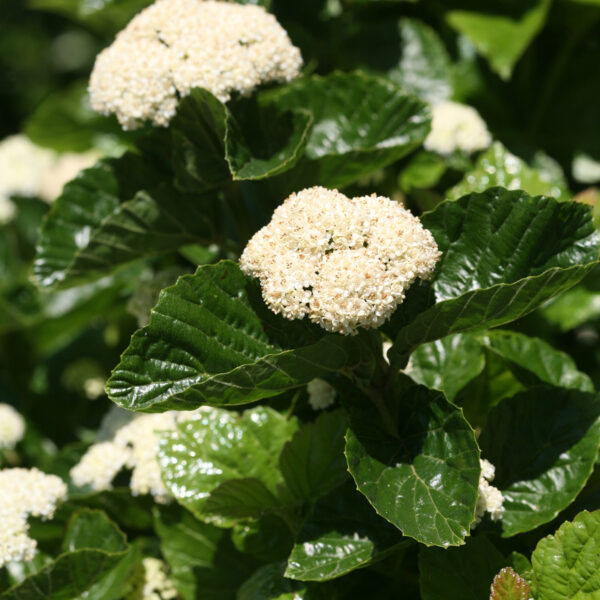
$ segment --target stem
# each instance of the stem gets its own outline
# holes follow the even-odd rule
[[[297,401],[301,393],[299,389],[293,396],[291,401],[290,406],[286,414],[286,420],[290,420],[293,415],[297,402]]]

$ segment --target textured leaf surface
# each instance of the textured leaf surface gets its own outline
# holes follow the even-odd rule
[[[568,199],[569,193],[564,177],[528,166],[524,161],[511,153],[499,142],[495,142],[488,150],[479,157],[474,169],[466,173],[463,179],[446,193],[447,198],[456,199],[473,192],[482,192],[491,187],[500,186],[510,190],[521,189],[531,195],[546,195],[562,200]]]
[[[404,534],[428,545],[448,546],[462,544],[473,521],[479,474],[478,448],[472,430],[458,409],[449,403],[442,394],[402,379],[397,388],[384,401],[390,416],[387,424],[377,417],[367,398],[359,398],[350,408],[351,423],[346,438],[346,453],[349,469],[359,489],[367,498],[379,514],[398,527]]]
[[[555,534],[542,539],[538,544],[532,556],[532,561],[537,583],[536,600],[597,600],[600,596],[600,571],[598,567],[598,557],[600,553],[600,511],[590,513],[585,511],[577,515],[573,522],[565,522]]]
[[[529,600],[530,587],[524,579],[520,577],[511,567],[504,567],[494,579],[491,590],[490,600]]]
[[[218,264],[200,267],[194,275],[181,277],[176,285],[163,291],[152,313],[149,325],[135,334],[108,382],[109,394],[116,403],[129,409],[153,411],[176,407],[190,409],[206,403],[217,405],[241,404],[268,397],[307,382],[329,371],[340,369],[360,361],[359,340],[338,335],[324,335],[322,329],[302,323],[293,323],[275,315],[265,306],[257,283],[243,275],[236,263],[224,261]],[[291,346],[296,341],[298,349]]]
[[[450,10],[446,16],[447,21],[454,29],[470,38],[480,54],[488,60],[490,67],[504,79],[510,78],[514,65],[543,26],[550,4],[550,0],[524,0],[518,3],[493,2],[486,6],[484,11]]]
[[[211,516],[228,517],[259,516],[260,512],[277,509],[281,502],[277,502],[278,492],[284,481],[278,466],[279,456],[284,445],[299,428],[296,419],[289,420],[268,407],[256,407],[240,416],[236,413],[218,409],[204,410],[193,420],[179,424],[177,430],[164,433],[161,440],[159,456],[164,481],[171,492],[179,502],[188,508],[199,518],[206,517],[207,509]]]
[[[598,238],[588,209],[580,205],[559,202],[550,198],[529,196],[523,192],[493,188],[481,194],[475,193],[454,201],[443,202],[436,210],[423,216],[422,222],[434,234],[442,255],[432,282],[432,288],[438,303],[422,312],[412,322],[404,323],[396,333],[395,352],[403,353],[421,343],[441,338],[452,333],[502,325],[528,313],[545,301],[573,286],[593,267],[598,255]],[[561,237],[553,235],[556,230],[562,231]]]
[[[494,577],[505,563],[503,556],[495,546],[483,534],[468,538],[466,545],[459,548],[442,549],[421,547],[419,553],[419,579],[421,593],[423,600],[483,600],[489,597],[491,584]]]
[[[286,175],[286,187],[291,190],[298,190],[304,185],[320,184],[330,187],[345,185],[400,158],[415,148],[423,141],[429,130],[430,116],[428,108],[424,103],[402,91],[400,87],[388,80],[356,72],[352,73],[335,73],[325,77],[314,76],[309,79],[302,79],[274,91],[269,97],[280,109],[297,110],[306,109],[312,114],[314,122],[306,148],[306,159]]]
[[[232,545],[227,531],[201,522],[194,518],[191,513],[177,506],[155,507],[154,512],[155,528],[159,538],[162,552],[171,569],[171,576],[183,600],[195,600],[200,597],[209,600],[235,600],[238,586],[251,574],[255,563],[251,558],[238,552]]]
[[[296,498],[312,502],[344,483],[348,477],[344,452],[344,437],[347,427],[345,414],[340,410],[321,414],[314,423],[309,423],[296,432],[291,440],[285,444],[279,460],[279,465],[288,488]]]
[[[309,581],[324,581],[336,578],[362,567],[386,556],[389,552],[409,544],[394,527],[378,516],[364,497],[350,486],[346,486],[343,490],[337,490],[317,504],[313,511],[304,523],[289,557],[285,576],[294,579]]]
[[[594,394],[552,387],[536,387],[503,400],[488,414],[487,422],[479,439],[482,455],[496,466],[496,475],[493,484],[503,492],[505,512],[502,521],[502,532],[506,537],[535,528],[551,520],[572,502],[584,486],[592,471],[600,442],[600,403]]]
[[[53,598],[51,600],[71,600],[83,594],[114,568],[127,553],[129,548],[122,532],[100,511],[85,510],[75,514],[68,526],[63,543],[63,553],[55,560],[0,595],[3,600],[32,600]]]

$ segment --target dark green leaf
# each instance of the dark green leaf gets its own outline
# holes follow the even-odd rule
[[[302,79],[273,91],[267,96],[280,110],[307,110],[313,115],[314,123],[306,148],[306,158],[287,174],[283,186],[290,191],[317,184],[332,187],[345,185],[402,157],[422,143],[429,130],[430,116],[426,104],[407,94],[389,80],[355,72],[351,73],[335,73],[325,77],[314,76],[309,79]]]
[[[66,532],[63,545],[63,553],[55,560],[0,595],[3,600],[48,600],[71,600],[83,594],[115,568],[125,556],[129,549],[124,534],[100,511],[84,510],[74,515]]]
[[[484,600],[489,597],[491,584],[495,575],[506,564],[501,553],[483,534],[468,539],[465,546],[458,548],[443,549],[421,547],[419,554],[420,589],[423,600]]]
[[[583,510],[572,522],[565,522],[553,536],[547,536],[539,542],[532,556],[532,561],[537,584],[536,600],[594,600],[600,596],[600,571],[598,567],[598,558],[600,551],[600,510],[592,513]]]
[[[290,553],[294,541],[290,530],[280,518],[274,515],[266,515],[260,519],[245,522],[235,525],[232,531],[232,540],[236,548],[240,551],[267,562],[283,561]]]
[[[309,423],[296,432],[291,440],[284,445],[279,461],[279,466],[288,488],[296,498],[311,502],[328,493],[345,482],[348,476],[344,454],[344,436],[347,426],[344,413],[340,410],[321,414],[314,423]]]
[[[154,514],[156,531],[160,539],[162,553],[170,566],[172,579],[183,600],[195,600],[202,598],[209,600],[235,600],[238,587],[251,573],[256,564],[252,559],[237,552],[231,543],[227,531],[198,521],[190,513],[178,506],[155,507]]]
[[[190,409],[207,403],[216,405],[241,404],[272,396],[321,376],[325,373],[358,363],[361,359],[359,339],[335,335],[324,335],[320,327],[291,322],[275,315],[265,306],[257,283],[243,275],[238,266],[227,260],[217,264],[200,267],[194,275],[181,277],[176,285],[163,291],[151,317],[150,324],[135,334],[108,382],[109,395],[117,404],[133,410],[159,411],[177,407]]]
[[[256,407],[240,416],[236,413],[218,409],[212,409],[201,412],[195,419],[179,424],[175,431],[165,433],[161,440],[159,458],[165,483],[177,500],[192,511],[198,518],[215,517],[226,522],[232,517],[259,516],[262,511],[275,510],[280,507],[279,491],[283,483],[283,477],[277,466],[282,448],[298,428],[297,420],[289,420],[272,409],[265,407]]]
[[[342,490],[337,490],[317,504],[313,511],[304,523],[289,558],[285,575],[290,578],[306,581],[324,581],[336,578],[363,567],[383,558],[393,551],[408,545],[410,542],[402,538],[399,532],[377,514],[363,496],[349,486],[345,486]]]
[[[507,537],[532,529],[551,520],[572,502],[584,486],[592,471],[600,441],[600,403],[594,394],[551,387],[536,387],[503,400],[489,412],[486,424],[479,439],[482,455],[497,467],[493,485],[502,491],[505,511],[502,521],[503,535]]]
[[[285,563],[273,563],[262,567],[253,574],[240,588],[236,600],[309,600],[311,596],[307,594],[306,584],[288,579],[283,578],[283,572],[285,567]]]
[[[458,409],[449,403],[442,394],[414,384],[403,377],[395,389],[379,401],[386,416],[384,422],[365,397],[358,397],[350,407],[351,425],[346,437],[346,455],[350,472],[356,481],[358,489],[364,494],[379,514],[398,527],[404,534],[428,545],[450,546],[463,544],[473,522],[479,475],[479,452],[472,430]]]
[[[523,0],[517,3],[495,1],[476,11],[466,10],[450,10],[446,15],[447,21],[454,29],[470,38],[480,54],[488,60],[490,67],[504,79],[509,79],[515,64],[544,25],[551,0]]]
[[[531,195],[546,195],[561,200],[569,199],[569,193],[567,184],[562,173],[558,176],[529,166],[522,160],[508,151],[500,142],[495,142],[488,150],[479,157],[474,169],[466,173],[463,179],[446,193],[447,198],[456,199],[472,192],[482,192],[493,186],[501,186],[510,190],[521,189]]]

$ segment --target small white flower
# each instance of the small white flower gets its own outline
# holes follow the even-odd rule
[[[434,239],[417,218],[395,201],[374,195],[350,199],[336,190],[314,187],[291,195],[274,212],[271,222],[254,235],[247,245],[240,259],[241,268],[246,274],[260,278],[263,299],[272,311],[289,319],[300,319],[306,316],[328,331],[351,335],[357,334],[359,328],[376,328],[381,326],[403,300],[407,289],[417,279],[430,277],[440,254]]]
[[[443,155],[447,155],[457,150],[461,150],[470,153],[490,147],[492,139],[485,123],[477,111],[470,106],[448,101],[433,105],[432,112],[432,123],[431,130],[424,143],[425,148]]]
[[[125,596],[125,600],[171,600],[179,597],[173,582],[169,577],[167,565],[162,560],[155,558],[148,557],[143,559],[140,573],[136,578],[131,589]]]
[[[478,524],[482,519],[486,512],[489,514],[492,521],[497,521],[501,519],[504,513],[503,501],[503,497],[500,491],[489,483],[495,478],[495,467],[488,460],[480,459],[481,470],[478,495],[476,507],[475,521],[474,525]]]
[[[0,470],[0,568],[10,562],[22,561],[29,562],[35,557],[37,542],[27,536],[29,528],[27,521],[29,516],[40,517],[44,519],[51,519],[54,515],[57,504],[65,499],[67,494],[67,486],[59,477],[45,474],[35,468],[31,469],[16,468]]]
[[[308,402],[314,410],[321,410],[333,405],[336,395],[335,389],[327,382],[319,378],[315,378],[307,384],[307,389],[309,396]]]
[[[22,439],[26,429],[25,421],[21,414],[8,404],[0,403],[0,448],[11,449]]]
[[[165,126],[175,114],[179,97],[188,95],[194,87],[205,88],[223,102],[228,101],[232,93],[249,94],[263,82],[288,81],[298,76],[302,65],[301,55],[275,17],[258,6],[208,0],[157,0],[154,4],[139,13],[117,37],[113,44],[98,55],[91,77],[89,86],[92,108],[104,114],[114,113],[124,129],[134,129],[149,119],[157,126]]]

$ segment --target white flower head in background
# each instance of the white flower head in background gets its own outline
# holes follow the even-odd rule
[[[501,519],[504,513],[503,501],[503,497],[500,491],[489,483],[495,478],[495,468],[488,460],[480,459],[481,470],[478,497],[476,506],[475,525],[481,521],[486,512],[489,514],[492,521],[497,521]]]
[[[309,395],[308,401],[313,410],[322,410],[331,406],[335,402],[336,392],[334,388],[327,382],[316,377],[307,384],[307,391]]]
[[[111,439],[93,444],[83,456],[78,464],[71,469],[71,477],[75,485],[80,487],[88,486],[97,491],[112,489],[112,481],[123,468],[132,469],[130,485],[133,495],[151,494],[158,503],[167,503],[172,498],[162,481],[157,456],[159,432],[174,429],[179,421],[190,418],[191,412],[170,411],[163,413],[136,416],[130,421],[117,429]]]
[[[0,470],[0,568],[8,563],[18,561],[29,562],[35,557],[37,542],[27,536],[29,528],[27,521],[29,516],[51,519],[54,515],[57,504],[63,501],[67,494],[67,486],[60,478],[54,475],[48,475],[36,469],[15,468]]]
[[[165,126],[175,114],[179,96],[187,96],[194,87],[205,88],[223,102],[229,101],[232,93],[249,94],[261,83],[291,80],[299,75],[302,64],[301,55],[275,17],[258,6],[208,0],[157,0],[154,4],[139,13],[116,38],[112,45],[98,55],[91,77],[89,87],[92,107],[103,114],[115,114],[124,129],[134,129],[148,119],[158,126]]]
[[[131,588],[125,596],[125,600],[170,600],[178,598],[178,593],[173,582],[170,578],[168,572],[168,568],[165,562],[156,558],[148,557],[143,559],[139,570],[136,574]]]
[[[275,210],[270,223],[255,234],[246,247],[240,259],[241,268],[247,274],[259,278],[264,300],[272,311],[289,319],[300,319],[306,316],[328,331],[351,335],[357,334],[359,328],[377,328],[389,317],[403,300],[407,289],[418,278],[426,279],[432,274],[440,254],[432,234],[422,226],[420,220],[396,202],[384,197],[370,196],[349,198],[336,190],[314,187],[291,195]]]
[[[21,414],[8,404],[0,403],[0,449],[12,449],[24,436],[26,426],[25,421]]]
[[[493,141],[485,123],[479,114],[473,107],[449,101],[445,101],[432,106],[432,123],[431,130],[424,143],[425,149],[433,151],[443,155],[448,155],[458,150],[471,153],[488,148]]]

